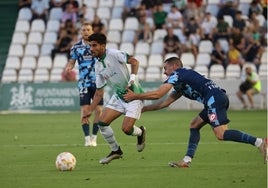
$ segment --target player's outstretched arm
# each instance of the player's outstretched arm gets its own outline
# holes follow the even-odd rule
[[[170,84],[167,83],[163,84],[157,89],[157,90],[145,92],[146,93],[141,93],[139,94],[135,93],[128,89],[128,94],[127,92],[124,96],[123,94],[125,100],[127,101],[138,100],[154,100],[159,99],[168,93],[171,88],[174,87]]]
[[[143,107],[142,112],[151,111],[162,109],[167,107],[175,101],[182,96],[182,94],[175,91],[173,91],[165,100],[149,105]]]

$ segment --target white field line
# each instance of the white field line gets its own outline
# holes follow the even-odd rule
[[[16,144],[12,145],[0,145],[0,147],[59,147],[76,146],[83,146],[84,148],[84,145],[80,144]],[[189,143],[185,142],[180,142],[176,143],[174,142],[168,142],[164,143],[162,142],[160,143],[146,143],[146,145],[186,145]],[[237,144],[234,142],[200,142],[199,145],[214,145],[222,143],[227,144]],[[136,145],[136,143],[118,143],[121,145]],[[98,144],[98,146],[106,146],[109,144]]]

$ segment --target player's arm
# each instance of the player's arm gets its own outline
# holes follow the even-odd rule
[[[87,112],[83,112],[82,121],[84,120],[88,121],[88,117],[90,117],[93,112],[96,108],[102,99],[104,94],[104,89],[102,88],[98,89],[96,89],[96,91],[94,95],[93,99],[88,111]]]
[[[157,110],[168,107],[171,104],[175,101],[182,96],[182,94],[177,92],[178,91],[173,91],[165,100],[149,105],[143,107],[142,112],[151,111]]]
[[[65,68],[65,73],[67,73],[73,69],[75,65],[75,60],[74,59],[70,59]]]
[[[128,88],[128,93],[124,95],[124,99],[127,101],[138,100],[155,100],[160,98],[167,94],[169,91],[173,86],[173,85],[168,83],[164,83],[156,90],[138,94],[133,92],[129,89]]]
[[[131,66],[131,72],[130,79],[128,85],[129,86],[135,82],[135,78],[138,72],[139,65],[139,61],[133,57],[131,55],[128,59],[128,64],[132,65]]]

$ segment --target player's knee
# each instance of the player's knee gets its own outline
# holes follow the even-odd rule
[[[131,135],[133,132],[133,128],[131,127],[124,126],[123,125],[122,130],[126,135]]]

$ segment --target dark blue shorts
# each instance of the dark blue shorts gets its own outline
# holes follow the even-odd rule
[[[209,96],[208,96],[205,104],[205,108],[199,113],[199,116],[206,122],[211,125],[212,128],[214,128],[220,125],[223,125],[229,123],[230,121],[227,116],[227,111],[229,107],[229,100],[227,95],[223,91],[219,90],[214,92]]]
[[[80,93],[80,106],[86,105],[90,105],[92,100],[93,100],[94,95],[96,91],[96,88],[90,87],[91,88],[87,88],[83,90],[83,93]],[[103,105],[103,99],[102,99],[99,104],[99,105]]]

